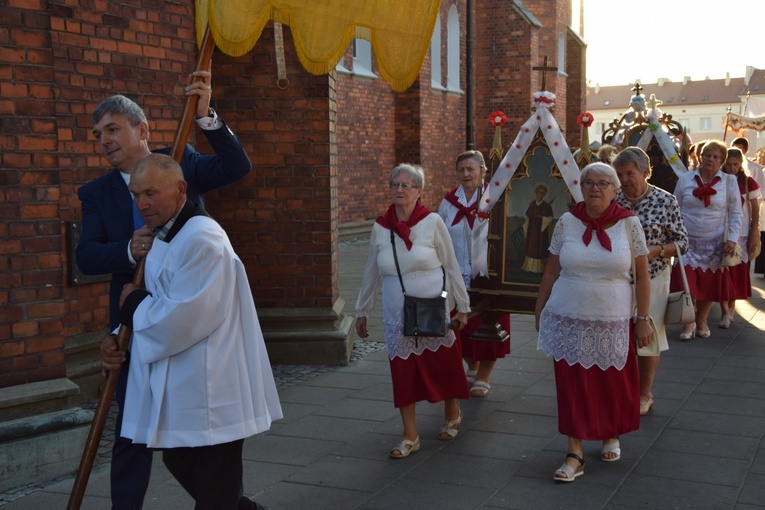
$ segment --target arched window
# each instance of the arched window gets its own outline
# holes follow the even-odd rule
[[[558,37],[558,55],[557,64],[558,74],[566,75],[565,68],[565,33],[561,32]]]
[[[442,84],[441,49],[441,32],[440,13],[436,18],[435,26],[433,32],[430,43],[431,63],[431,84],[432,88],[440,90],[447,90]]]
[[[452,92],[462,92],[460,85],[460,27],[459,18],[456,5],[452,5],[448,12],[447,29],[447,89]]]

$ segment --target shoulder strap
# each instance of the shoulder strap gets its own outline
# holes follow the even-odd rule
[[[402,293],[406,296],[406,292],[404,287],[399,265],[396,248],[393,229],[390,229],[390,235],[392,246],[393,254],[399,280],[402,289]]]
[[[636,275],[635,256],[631,228],[627,217],[624,219],[625,229],[627,235],[630,247],[630,254],[632,271],[632,275],[631,284],[632,294],[633,312],[636,305]]]
[[[672,242],[675,246],[676,250],[676,256],[678,259],[680,271],[682,278],[684,289],[686,293],[691,294],[688,283],[681,252],[680,248],[677,242]]]
[[[406,292],[403,284],[403,280],[401,275],[400,268],[398,260],[395,242],[394,233],[392,229],[390,229],[390,234],[392,246],[393,251],[394,259],[400,284],[402,289],[402,293],[406,296]],[[445,271],[442,263],[441,267],[442,269],[442,292],[445,291]]]

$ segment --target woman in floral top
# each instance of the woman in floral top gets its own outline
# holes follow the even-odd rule
[[[637,215],[643,228],[649,252],[648,256],[651,285],[650,314],[656,324],[661,352],[668,349],[668,344],[665,327],[663,320],[668,299],[671,269],[670,257],[676,256],[676,243],[684,253],[687,249],[688,239],[678,203],[673,195],[648,183],[651,174],[650,159],[642,149],[635,147],[628,147],[618,154],[613,163],[622,186],[616,197],[617,203]],[[653,407],[652,385],[659,362],[659,356],[640,356],[638,360],[640,377],[640,415],[646,414]]]

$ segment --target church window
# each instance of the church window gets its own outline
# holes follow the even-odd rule
[[[431,62],[431,87],[438,90],[447,90],[442,84],[441,49],[441,30],[440,13],[436,18],[436,20],[434,29],[430,44]]]
[[[456,5],[452,5],[448,12],[447,29],[447,89],[452,92],[457,92],[462,93],[460,86],[460,23]]]

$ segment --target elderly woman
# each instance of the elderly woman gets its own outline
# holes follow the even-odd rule
[[[555,481],[570,482],[584,473],[582,440],[602,440],[600,459],[607,462],[619,460],[621,453],[618,436],[639,428],[638,372],[635,340],[641,348],[652,341],[652,329],[649,322],[650,282],[644,233],[637,216],[615,203],[619,183],[615,170],[604,163],[593,163],[583,168],[580,185],[585,199],[557,221],[550,247],[550,257],[541,281],[535,310],[539,349],[553,356],[557,395],[559,432],[568,436],[568,453],[564,462],[554,474]],[[630,273],[634,261],[635,268],[636,316],[633,316],[632,290]]]
[[[390,457],[400,459],[420,450],[420,440],[416,429],[415,414],[416,401],[426,400],[433,403],[445,401],[445,422],[437,438],[451,441],[458,433],[462,417],[457,399],[470,397],[461,357],[461,349],[453,331],[448,330],[444,337],[411,337],[403,335],[404,297],[397,264],[408,296],[430,298],[440,296],[444,282],[448,296],[445,310],[451,310],[456,304],[457,312],[454,317],[461,330],[467,322],[467,314],[470,310],[468,295],[446,226],[441,218],[420,203],[425,180],[422,167],[401,163],[391,172],[389,180],[392,202],[386,213],[377,219],[371,234],[369,253],[356,306],[356,331],[360,338],[368,338],[367,316],[373,308],[377,293],[382,288],[384,333],[392,377],[394,406],[399,408],[403,423],[403,440],[391,450]]]
[[[483,184],[483,179],[486,169],[485,161],[481,152],[470,150],[458,155],[456,162],[456,173],[460,184],[446,195],[440,205],[438,214],[445,222],[450,236],[465,285],[469,287],[472,276],[471,257],[471,235],[478,204],[479,186]],[[471,385],[470,392],[472,397],[485,397],[490,389],[489,378],[498,358],[503,358],[510,353],[510,340],[498,342],[471,340],[471,335],[483,324],[481,315],[471,318],[467,325],[459,334],[463,357],[468,366],[467,379]],[[501,318],[499,323],[508,334],[510,333],[510,317],[508,313]]]
[[[677,201],[673,195],[648,183],[652,173],[649,156],[639,147],[628,147],[618,154],[612,162],[622,187],[616,196],[616,202],[624,208],[633,212],[640,220],[647,243],[650,279],[650,314],[657,328],[660,351],[669,349],[665,326],[663,321],[666,309],[671,271],[670,257],[677,256],[677,246],[684,252],[687,250],[688,238]],[[659,362],[659,356],[638,356],[640,380],[640,414],[643,415],[649,412],[653,406],[652,386]]]
[[[727,158],[727,146],[718,140],[707,140],[703,146],[699,169],[680,175],[674,192],[680,208],[689,239],[688,252],[683,256],[684,269],[677,262],[673,267],[670,286],[672,292],[684,289],[680,270],[685,270],[691,293],[697,301],[695,322],[687,324],[680,335],[680,340],[687,341],[694,337],[709,338],[711,334],[707,321],[713,303],[734,299],[734,288],[730,272],[721,263],[723,254],[731,254],[735,252],[741,229],[742,209],[740,196],[735,176],[726,174],[721,169]],[[723,242],[727,231],[727,241]]]
[[[749,253],[755,250],[759,234],[759,202],[761,195],[760,185],[746,172],[746,160],[742,151],[737,148],[729,148],[723,169],[725,173],[736,177],[738,189],[741,196],[742,208],[742,226],[738,243],[741,247],[741,255],[742,263],[729,269],[734,288],[734,295],[732,299],[721,302],[722,316],[718,326],[723,329],[728,329],[735,318],[735,299],[746,299],[752,296],[751,287],[749,261]]]

